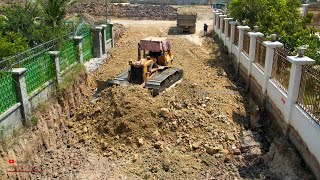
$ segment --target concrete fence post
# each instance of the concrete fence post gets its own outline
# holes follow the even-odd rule
[[[18,99],[21,104],[21,108],[20,106],[22,120],[25,122],[29,120],[31,115],[31,107],[29,101],[26,84],[25,77],[25,72],[28,70],[25,68],[13,68],[12,71],[12,76],[16,83],[16,87]]]
[[[236,21],[232,21],[228,23],[232,24],[231,25],[231,35],[230,39],[231,45],[234,44],[235,37],[235,33],[237,22]]]
[[[248,76],[250,80],[252,65],[255,59],[256,47],[256,38],[259,37],[263,37],[264,35],[260,32],[249,32],[248,34],[250,38],[250,42],[249,55],[249,61]]]
[[[223,25],[224,23],[223,19],[227,17],[227,15],[219,15],[219,21],[220,25],[218,26],[220,26],[220,30],[219,35],[222,40],[225,38],[222,38],[224,31]]]
[[[310,65],[315,63],[315,61],[314,60],[310,58],[305,56],[301,57],[295,56],[288,56],[287,58],[291,63],[290,78],[289,80],[288,93],[286,105],[286,108],[284,116],[285,120],[289,125],[291,120],[293,108],[297,101],[300,88],[301,77],[302,73],[302,66],[305,65]]]
[[[93,35],[93,49],[94,53],[93,51],[94,58],[101,58],[102,56],[102,35],[101,30],[102,32],[102,27],[94,27],[93,29],[92,27]]]
[[[112,48],[116,47],[115,46],[115,37],[114,24],[112,23],[110,23],[112,35]]]
[[[216,21],[215,19],[216,25],[216,32],[219,36],[219,32],[220,26],[219,28],[220,24],[220,20],[219,15],[222,15],[222,13],[218,12],[219,13],[215,13],[215,15]]]
[[[50,51],[51,58],[53,61],[55,66],[56,78],[59,85],[62,81],[62,78],[60,64],[59,55],[59,51]]]
[[[106,38],[106,33],[107,25],[105,24],[103,24],[99,26],[103,27],[102,28],[101,33],[102,37],[101,41],[102,39],[102,52],[103,54],[107,54],[107,47],[106,43],[107,45]]]
[[[223,19],[225,23],[224,28],[225,26],[224,31],[225,38],[224,41],[225,43],[223,44],[227,45],[227,39],[229,28],[229,21],[233,19],[234,18],[225,18]]]
[[[216,13],[219,13],[219,11],[213,11],[213,29],[216,33]]]
[[[308,12],[308,6],[309,8],[310,4],[302,4],[303,8],[302,14],[303,18],[305,16],[307,16]]]
[[[79,62],[82,64],[84,63],[83,52],[83,46],[82,44],[83,36],[75,36],[74,39],[75,42],[77,47],[77,53],[79,54],[77,54],[79,58]]]
[[[267,85],[272,73],[272,69],[274,54],[275,48],[278,48],[283,46],[283,44],[277,41],[273,42],[268,41],[264,41],[263,44],[264,45],[266,46],[266,55],[265,59],[264,76],[264,80],[262,86],[262,92],[265,96],[266,95],[267,89]]]
[[[237,64],[237,69],[236,73],[238,74],[239,73],[240,63],[241,53],[243,49],[244,36],[244,32],[245,30],[249,30],[251,28],[248,26],[237,26],[237,27],[239,30],[239,34],[238,49]]]

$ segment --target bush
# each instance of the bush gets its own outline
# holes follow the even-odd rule
[[[232,16],[241,22],[242,20],[246,20],[249,26],[258,25],[261,32],[267,36],[271,34],[277,34],[280,42],[284,43],[286,51],[296,55],[297,47],[304,45],[308,46],[308,51],[307,49],[306,55],[316,60],[317,63],[320,63],[320,59],[319,55],[320,49],[320,39],[313,33],[317,30],[306,28],[312,21],[312,14],[309,14],[305,17],[301,17],[298,9],[301,7],[301,3],[297,0],[232,0],[230,7],[230,12]]]

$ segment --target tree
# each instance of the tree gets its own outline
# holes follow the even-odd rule
[[[232,0],[230,8],[230,12],[233,17],[240,21],[245,20],[247,21],[249,26],[258,25],[261,32],[267,36],[271,34],[277,34],[280,42],[284,43],[285,48],[288,52],[292,54],[296,54],[297,48],[302,45],[307,45],[308,49],[306,53],[309,57],[315,59],[320,64],[320,59],[319,55],[320,49],[320,41],[318,37],[314,35],[315,29],[311,29],[307,27],[312,21],[312,14],[309,14],[305,17],[301,17],[298,9],[301,7],[301,3],[297,0]]]
[[[49,25],[54,28],[56,28],[60,25],[61,25],[67,13],[67,8],[76,2],[78,0],[38,0],[37,3],[38,6],[44,15],[48,25]]]
[[[28,44],[26,38],[24,38],[21,34],[10,32],[5,35],[0,34],[0,60],[11,55],[24,51],[28,49]]]

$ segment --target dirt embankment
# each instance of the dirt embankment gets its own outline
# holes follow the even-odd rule
[[[171,6],[163,5],[131,5],[113,4],[109,4],[108,7],[108,16],[110,16],[110,18],[120,18],[135,19],[139,20],[141,19],[164,20],[175,20],[176,18],[177,10]],[[97,2],[92,2],[88,3],[78,3],[73,6],[69,11],[69,14],[82,13],[92,16],[97,17],[106,16],[106,9],[105,4]]]
[[[75,81],[71,87],[52,98],[34,114],[32,121],[36,121],[37,125],[27,129],[22,129],[13,137],[0,146],[0,179],[49,179],[53,178],[68,179],[80,179],[91,178],[95,179],[98,175],[102,177],[107,175],[116,178],[126,178],[117,169],[116,165],[104,158],[92,153],[89,149],[81,144],[75,144],[73,140],[75,135],[69,128],[67,120],[73,117],[79,109],[80,106],[87,101],[89,96],[91,96],[91,83],[87,75],[82,75],[79,79]],[[27,171],[34,170],[42,170],[42,172],[28,173],[19,173],[7,172],[10,170],[23,170]],[[8,163],[8,159],[15,159],[14,166]],[[110,173],[105,171],[110,169]]]

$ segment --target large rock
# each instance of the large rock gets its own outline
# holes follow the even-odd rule
[[[161,108],[160,113],[161,116],[165,118],[170,118],[171,117],[171,113],[170,113],[169,109],[165,108]]]

